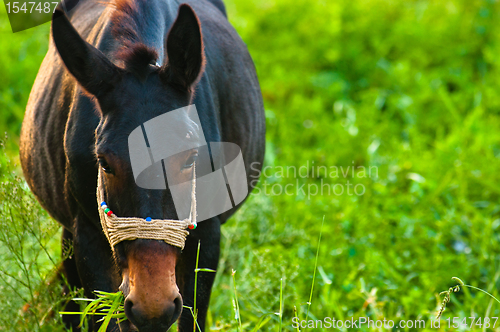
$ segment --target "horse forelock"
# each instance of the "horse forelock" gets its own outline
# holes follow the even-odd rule
[[[115,0],[110,3],[114,9],[111,16],[111,33],[119,42],[120,46],[115,53],[115,58],[123,62],[125,69],[141,76],[149,72],[149,65],[156,63],[158,56],[158,52],[152,47],[145,44],[139,33],[147,29],[148,21],[147,9],[148,4],[148,0]]]

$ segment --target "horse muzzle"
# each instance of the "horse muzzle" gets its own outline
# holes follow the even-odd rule
[[[176,283],[175,268],[178,254],[177,249],[161,241],[140,239],[132,242],[127,253],[127,266],[122,273],[123,279],[120,288],[125,296],[125,313],[129,321],[141,332],[165,332],[178,319],[182,310],[182,299]]]

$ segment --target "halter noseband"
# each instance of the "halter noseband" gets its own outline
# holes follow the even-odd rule
[[[196,220],[197,213],[196,210],[196,173],[194,164],[191,197],[191,208],[189,217],[183,220],[142,218],[134,217],[118,217],[109,209],[104,199],[104,192],[103,192],[101,171],[99,168],[97,191],[97,199],[99,207],[99,214],[102,228],[113,250],[115,245],[125,240],[146,239],[161,240],[169,244],[184,249],[186,237],[189,233],[187,229],[195,229],[197,225]]]

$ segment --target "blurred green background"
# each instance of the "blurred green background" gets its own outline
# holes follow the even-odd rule
[[[453,276],[497,295],[500,284],[500,185],[500,24],[500,3],[492,0],[386,0],[340,1],[226,0],[229,18],[249,48],[255,62],[265,102],[267,126],[266,176],[262,176],[258,191],[223,228],[222,256],[210,307],[208,327],[222,331],[237,330],[231,272],[234,268],[243,329],[252,330],[263,316],[261,331],[279,330],[280,282],[283,278],[283,330],[290,331],[296,305],[300,319],[305,319],[313,277],[316,251],[323,215],[324,223],[310,317],[393,319],[424,319],[428,326],[440,305],[439,293],[454,285]],[[15,180],[18,136],[28,95],[47,46],[48,24],[12,35],[4,8],[0,10],[0,132],[7,131],[6,156],[0,156],[3,194],[0,198],[0,217],[7,220],[13,205],[33,200],[22,181]],[[18,260],[0,238],[0,257],[4,272],[0,273],[0,310],[7,314],[0,318],[0,330],[56,330],[58,315],[41,316],[56,301],[32,296],[37,305],[28,306],[12,289],[29,299],[30,290],[18,282],[23,273]],[[481,292],[464,290],[453,295],[442,318],[500,316],[500,305]],[[54,265],[43,256],[59,259],[57,226],[48,226],[47,253],[35,260],[43,272],[32,277],[33,289],[45,289]],[[347,182],[364,187],[364,194],[312,194],[323,184],[348,186]],[[356,167],[356,175],[334,177],[317,171],[316,166]],[[30,223],[46,225],[50,220],[36,204],[29,204]],[[307,167],[307,176],[281,175],[278,167]],[[360,176],[361,167],[377,167],[371,177]],[[274,194],[289,183],[292,195]],[[25,192],[19,202],[10,194],[15,189]],[[472,331],[500,330],[474,324]],[[444,320],[440,331],[465,330],[449,328]],[[11,216],[13,224],[23,218]],[[29,254],[23,260],[34,260]],[[30,246],[31,254],[38,248]]]

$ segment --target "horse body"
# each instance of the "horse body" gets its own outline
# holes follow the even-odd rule
[[[100,226],[96,196],[96,189],[99,164],[96,157],[99,149],[106,151],[113,148],[120,161],[128,159],[125,145],[117,143],[126,140],[131,128],[165,111],[148,95],[158,90],[157,96],[163,96],[160,79],[138,69],[122,70],[124,77],[117,86],[126,93],[111,107],[117,110],[104,113],[109,103],[100,94],[102,87],[92,90],[91,84],[83,88],[71,69],[71,61],[82,61],[77,53],[74,59],[61,59],[61,42],[56,46],[51,38],[48,52],[42,64],[31,93],[22,129],[20,145],[20,157],[26,180],[43,207],[64,227],[63,241],[73,241],[74,257],[64,262],[65,271],[71,286],[84,287],[88,297],[94,290],[117,291],[121,283],[125,293],[129,291],[128,277],[142,275],[138,272],[124,274],[132,265],[131,260],[151,252],[158,263],[158,277],[162,277],[160,269],[174,273],[185,304],[192,305],[194,280],[194,265],[198,241],[201,240],[200,266],[216,269],[219,255],[220,226],[234,213],[236,207],[219,216],[202,222],[196,231],[190,232],[183,252],[179,256],[172,248],[160,247],[151,241],[136,240],[137,245],[125,244],[114,256]],[[195,103],[207,142],[233,142],[241,148],[248,179],[256,175],[251,163],[263,164],[265,126],[261,94],[253,63],[244,44],[226,19],[223,4],[218,0],[188,0],[202,27],[205,60],[204,71],[194,85],[192,93],[165,92],[164,104],[173,109]],[[69,13],[70,21],[81,37],[103,54],[119,69],[127,66],[117,51],[133,49],[134,44],[140,43],[157,52],[157,63],[164,68],[173,56],[167,53],[165,38],[175,21],[180,3],[172,0],[140,0],[118,1],[85,0],[78,3]],[[115,203],[124,214],[142,213],[141,204],[151,204],[147,211],[162,217],[172,217],[167,195],[146,193],[142,191]],[[199,277],[198,292],[199,322],[203,327],[214,275]],[[136,317],[144,331],[168,328],[172,322],[147,323]],[[182,312],[179,330],[191,329],[193,321],[190,312]],[[113,180],[107,180],[109,192],[130,189],[123,183],[112,189]],[[131,323],[121,324],[122,331],[135,328]],[[129,308],[127,314],[132,317],[134,310]],[[133,110],[125,110],[128,105],[134,105]],[[170,290],[157,294],[169,294]]]

